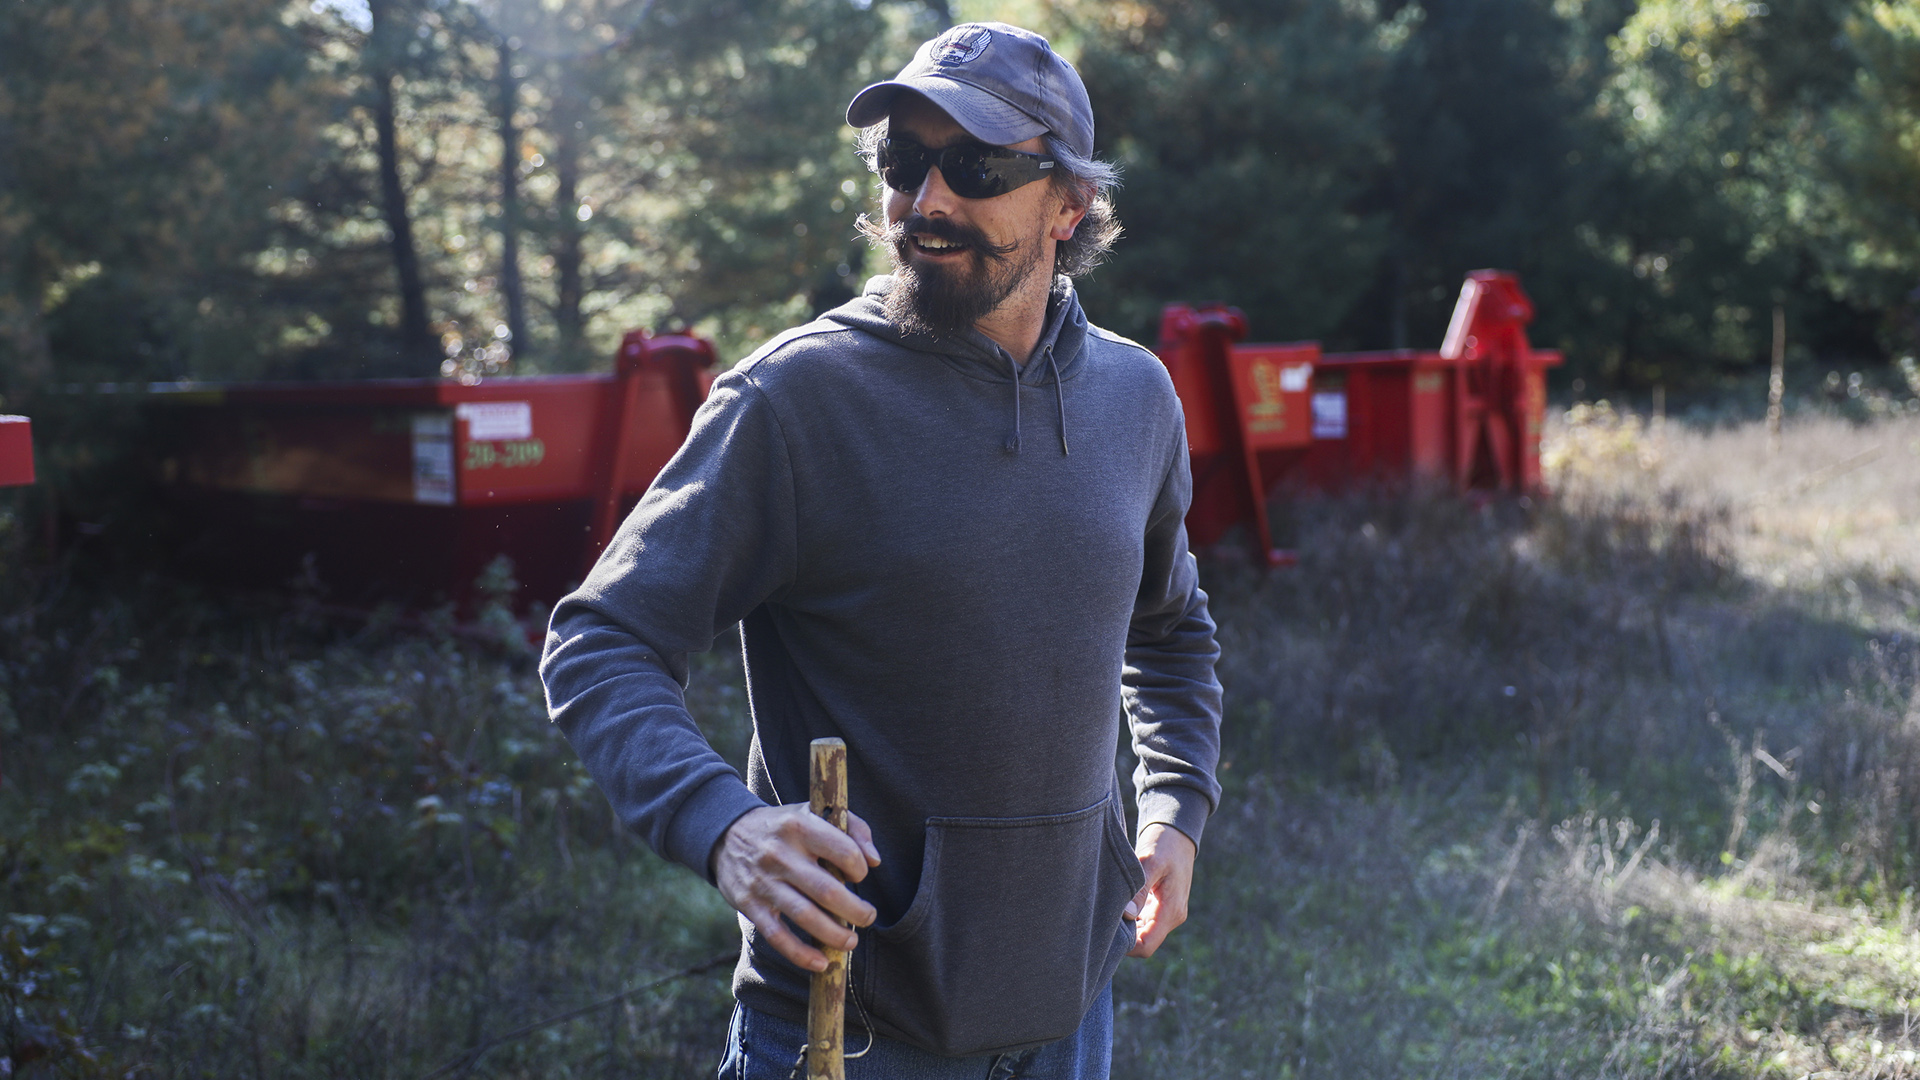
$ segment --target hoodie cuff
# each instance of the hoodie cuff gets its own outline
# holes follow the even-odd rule
[[[1198,849],[1206,822],[1212,811],[1211,803],[1202,793],[1182,786],[1168,785],[1151,789],[1139,795],[1137,801],[1137,834],[1148,826],[1157,823],[1171,826],[1187,836]]]
[[[714,777],[691,794],[675,813],[666,835],[663,855],[691,869],[702,878],[712,884],[711,853],[733,823],[750,811],[767,806],[765,802],[751,792],[735,774],[727,773]]]

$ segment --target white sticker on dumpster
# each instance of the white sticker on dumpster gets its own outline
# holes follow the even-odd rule
[[[531,406],[527,401],[508,401],[504,402],[469,402],[456,405],[456,416],[468,422],[468,440],[473,441],[499,441],[528,439],[532,437]]]
[[[1311,399],[1312,423],[1312,436],[1317,439],[1343,439],[1347,437],[1347,398],[1343,391],[1315,392]]]
[[[1313,370],[1311,364],[1298,364],[1281,369],[1280,379],[1281,388],[1283,392],[1295,393],[1308,390]]]
[[[453,417],[443,412],[417,413],[412,416],[411,439],[413,466],[413,496],[415,502],[450,506],[455,500]]]

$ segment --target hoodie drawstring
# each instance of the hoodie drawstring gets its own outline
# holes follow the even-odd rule
[[[1056,392],[1056,397],[1060,430],[1060,439],[1063,456],[1068,456],[1070,452],[1068,447],[1064,406],[1064,392],[1053,348],[1048,347],[1047,354]]]
[[[1013,429],[1005,443],[1005,451],[1018,455],[1021,449],[1020,396],[1021,385],[1019,364],[1013,362],[1009,354],[1014,408]],[[1056,392],[1056,401],[1060,430],[1060,440],[1063,456],[1070,455],[1067,437],[1064,404],[1064,393],[1058,366],[1053,350],[1050,346],[1046,352]]]
[[[1021,446],[1020,399],[1020,369],[1018,364],[1008,355],[1012,378],[1012,387],[1014,410],[1012,431],[1005,443],[1005,451],[1018,456]]]

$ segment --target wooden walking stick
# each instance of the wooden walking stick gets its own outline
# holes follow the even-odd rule
[[[807,1080],[845,1080],[844,1045],[844,1010],[847,987],[847,950],[821,946],[827,960],[827,967],[811,976],[808,1017]],[[810,791],[811,811],[844,832],[848,826],[846,756],[846,742],[837,738],[821,738],[811,742]]]

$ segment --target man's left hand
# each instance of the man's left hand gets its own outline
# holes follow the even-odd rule
[[[1136,920],[1136,943],[1128,955],[1142,958],[1151,957],[1170,932],[1186,921],[1196,852],[1194,842],[1176,828],[1155,822],[1143,830],[1136,844],[1136,853],[1146,877],[1146,883],[1128,904],[1127,917]]]

